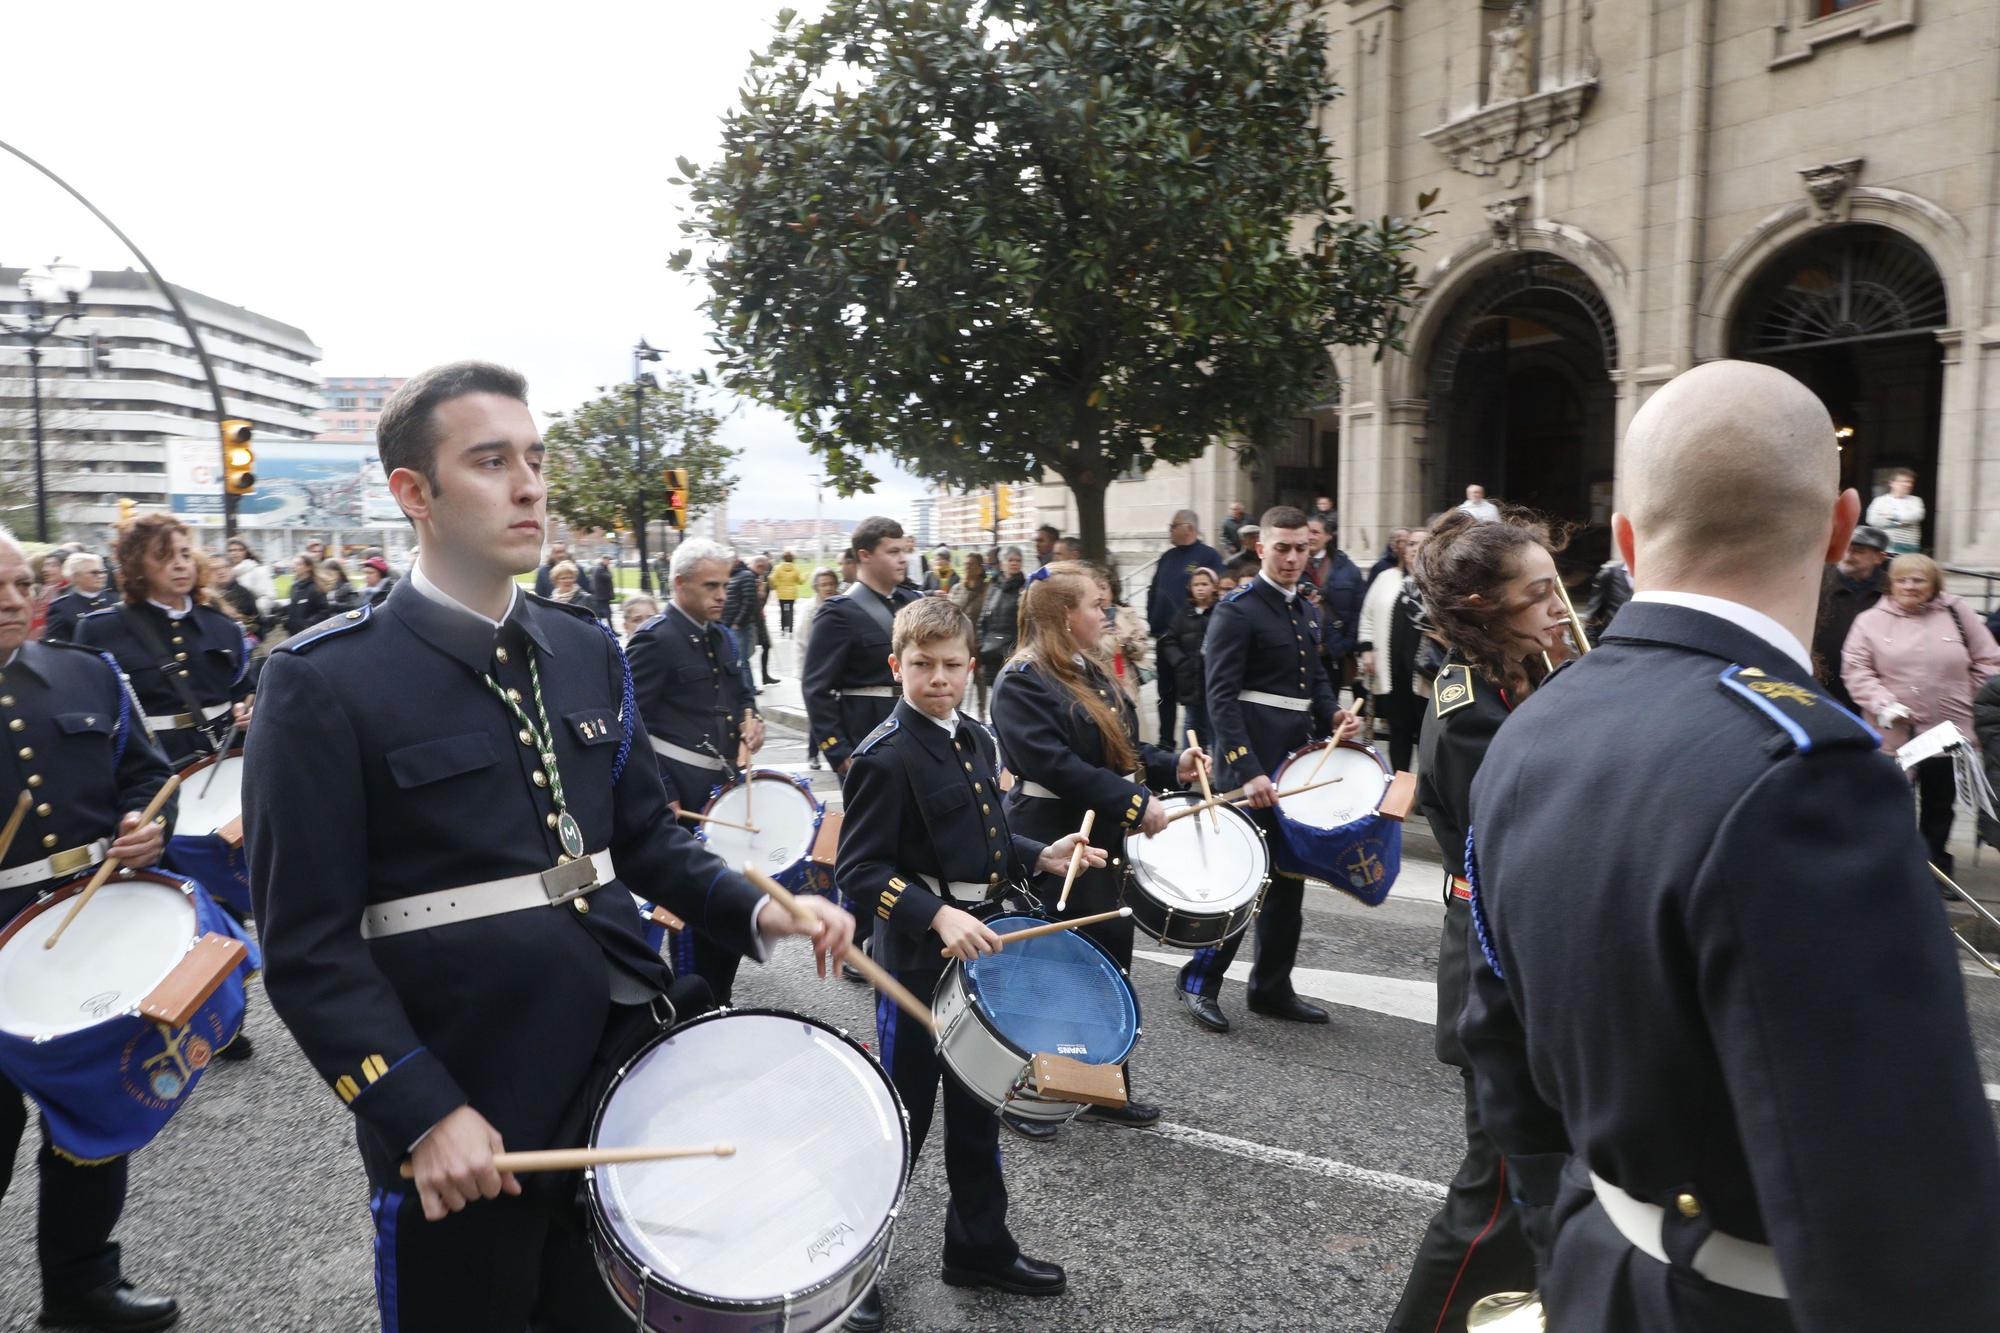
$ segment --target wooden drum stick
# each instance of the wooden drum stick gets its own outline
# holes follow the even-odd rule
[[[864,952],[850,944],[843,955],[843,961],[852,966],[879,990],[890,997],[897,1005],[935,1036],[936,1021],[929,1007]],[[759,868],[746,864],[741,871],[751,883],[768,894],[802,923],[816,923],[816,919],[803,909],[796,897]]]
[[[1065,910],[1068,896],[1081,867],[1095,821],[1095,808],[1085,810],[1079,833],[1079,841],[1072,851],[1058,903],[1058,911]]]
[[[1310,782],[1317,778],[1321,769],[1338,745],[1338,737],[1337,733],[1328,738],[1311,772],[1306,775],[1306,781]]]
[[[737,829],[755,834],[761,831],[753,825],[731,821],[684,809],[677,814],[679,819]]]
[[[998,935],[1001,947],[1014,943],[1095,924],[1131,916],[1133,911],[1127,906],[1116,910],[1034,927],[1023,930]],[[940,949],[940,955],[946,957],[953,956],[950,949]]]
[[[606,1165],[703,1157],[732,1157],[737,1151],[731,1143],[717,1143],[712,1145],[689,1147],[663,1147],[585,1148],[503,1152],[494,1155],[493,1164],[497,1170],[516,1173],[574,1170]],[[414,1179],[414,1166],[406,1160],[399,1169],[402,1179]]]
[[[17,802],[4,827],[0,829],[0,859],[4,859],[18,833],[25,816],[33,802],[31,791],[24,788],[19,795]]]
[[[83,891],[72,903],[67,913],[57,927],[44,942],[45,950],[53,947],[102,885],[121,864],[118,857],[107,856]],[[142,827],[153,820],[180,783],[180,774],[173,774],[167,779],[143,811],[135,828]]]
[[[1219,832],[1219,817],[1213,813],[1214,796],[1210,786],[1207,764],[1197,759],[1197,774],[1204,799],[1204,806],[1209,809],[1211,830]],[[1199,748],[1197,735],[1193,729],[1189,729],[1186,734],[1188,745],[1191,750]]]

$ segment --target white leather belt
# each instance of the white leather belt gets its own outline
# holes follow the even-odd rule
[[[937,881],[929,881],[925,876],[912,876],[928,887],[934,884],[939,886],[935,891],[948,900],[952,899],[978,901],[984,898],[991,886],[985,882]]]
[[[155,732],[189,729],[197,725],[194,715],[184,713],[169,715],[146,715],[145,720],[149,729]],[[226,703],[202,707],[200,717],[203,722],[212,721],[232,711],[233,704]]]
[[[1788,1299],[1787,1289],[1772,1247],[1744,1240],[1719,1232],[1711,1233],[1695,1253],[1690,1266],[1710,1282],[1747,1293],[1775,1299]],[[1661,1263],[1670,1263],[1662,1241],[1665,1213],[1663,1207],[1638,1200],[1593,1172],[1589,1175],[1598,1201],[1620,1234],[1638,1249]]]
[[[0,891],[40,883],[75,874],[103,862],[109,845],[109,839],[101,839],[89,845],[65,850],[32,863],[0,871]]]
[[[1257,690],[1243,690],[1237,696],[1237,700],[1297,712],[1308,712],[1313,702],[1307,698],[1288,696]]]
[[[1062,799],[1057,793],[1039,783],[1026,780],[1019,780],[1012,789],[1027,797],[1048,800],[1058,800]]]
[[[842,698],[864,697],[883,698],[897,698],[900,692],[897,687],[890,685],[879,685],[875,686],[840,687],[836,692]]]
[[[700,753],[649,734],[649,742],[656,753],[686,765],[706,770],[720,772],[726,770],[722,760],[714,756]]]
[[[363,939],[375,939],[566,902],[615,878],[610,852],[606,849],[546,871],[401,898],[367,907],[360,926]]]

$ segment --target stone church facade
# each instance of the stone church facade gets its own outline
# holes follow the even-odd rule
[[[1109,498],[1110,526],[1122,564],[1157,553],[1173,509],[1194,507],[1211,533],[1233,498],[1250,507],[1331,494],[1341,511],[1341,545],[1356,554],[1379,550],[1387,532],[1459,501],[1466,484],[1590,525],[1597,546],[1618,494],[1619,443],[1634,412],[1660,384],[1700,361],[1735,355],[1783,367],[1821,394],[1843,435],[1843,480],[1870,498],[1893,467],[1914,467],[1930,511],[1926,545],[1950,564],[2000,568],[2000,3],[1974,0],[1334,0],[1321,8],[1336,33],[1329,59],[1344,91],[1325,123],[1359,215],[1407,212],[1431,189],[1443,211],[1418,260],[1422,295],[1400,354],[1333,349],[1338,388],[1250,463],[1220,444],[1202,460],[1118,482]],[[1061,487],[1041,487],[1043,515],[1068,529],[1073,517]]]

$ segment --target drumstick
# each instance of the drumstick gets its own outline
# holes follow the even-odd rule
[[[1131,916],[1133,911],[1127,906],[1120,909],[997,935],[1000,947],[1013,943]],[[950,949],[940,949],[940,956],[953,957]]]
[[[239,724],[233,720],[209,766],[208,775],[198,795],[197,800],[205,800],[225,758],[232,746],[239,730]]]
[[[678,814],[678,818],[742,830],[754,834],[762,831],[751,824],[729,821],[705,814],[683,809]]]
[[[723,1142],[705,1146],[685,1147],[607,1147],[505,1152],[494,1154],[493,1165],[499,1171],[518,1173],[574,1170],[606,1165],[703,1157],[732,1157],[737,1152],[733,1144]],[[399,1169],[402,1179],[414,1179],[414,1165],[406,1160]]]
[[[1306,775],[1306,779],[1309,783],[1316,778],[1331,753],[1338,747],[1338,733],[1329,736],[1311,772]]]
[[[82,892],[72,903],[66,915],[44,942],[43,949],[51,949],[101,886],[120,865],[120,859],[115,856],[107,856]],[[173,774],[163,783],[141,815],[136,827],[142,827],[153,820],[180,783],[180,774]]]
[[[856,969],[874,986],[934,1035],[937,1031],[935,1018],[928,1006],[893,976],[861,950],[849,943],[841,960]],[[818,919],[805,911],[795,896],[759,868],[746,864],[741,871],[751,883],[768,894],[803,924],[818,925]]]
[[[744,823],[754,831],[754,816],[752,803],[753,799],[755,775],[754,771],[744,768],[745,819]]]
[[[1058,911],[1065,909],[1068,896],[1080,869],[1094,824],[1095,812],[1093,808],[1085,810],[1079,834],[1079,841],[1073,848],[1058,903]]]
[[[1188,806],[1169,815],[1167,822],[1171,823],[1219,805],[1242,805],[1244,788],[1236,788],[1210,800]],[[1321,781],[1284,790],[1276,793],[1280,799],[1343,781],[1344,777],[1336,776]]]
[[[1197,758],[1196,765],[1197,775],[1205,803],[1210,811],[1211,830],[1219,832],[1219,817],[1213,813],[1213,797],[1206,763]],[[1199,748],[1197,734],[1192,728],[1186,733],[1189,749],[1194,750]]]
[[[24,788],[19,795],[16,805],[0,834],[0,860],[4,858],[16,836],[33,799],[31,791]]]

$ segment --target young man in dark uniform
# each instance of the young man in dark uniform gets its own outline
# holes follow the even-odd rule
[[[903,694],[888,718],[855,748],[848,777],[837,875],[842,892],[879,918],[871,954],[919,997],[933,994],[945,968],[941,948],[965,960],[995,950],[997,937],[969,912],[991,888],[1036,872],[1061,873],[1078,838],[1074,833],[1046,846],[1011,833],[999,797],[992,735],[957,712],[972,668],[976,634],[969,618],[943,598],[925,598],[897,613],[890,660]],[[920,1028],[904,1032],[900,1012],[884,997],[876,1006],[880,1055],[907,1108],[914,1155],[927,1135],[940,1081],[944,1086],[946,1168],[951,1197],[946,1220],[942,1278],[951,1285],[984,1286],[1031,1295],[1055,1295],[1066,1287],[1062,1268],[1025,1257],[1007,1230],[996,1117],[987,1106],[943,1072],[933,1039]],[[884,1316],[878,1287],[848,1321],[852,1330],[880,1329]],[[1105,864],[1102,849],[1090,848],[1085,855],[1092,867]]]
[[[614,640],[588,612],[524,593],[513,577],[532,569],[546,530],[543,448],[516,373],[482,362],[439,366],[408,381],[385,407],[377,432],[391,491],[417,529],[422,556],[383,604],[349,612],[285,643],[268,669],[244,779],[247,842],[271,1001],[317,1069],[352,1111],[372,1195],[381,1319],[389,1329],[630,1329],[631,1319],[606,1292],[576,1216],[573,1172],[516,1179],[493,1166],[497,1151],[579,1145],[595,1102],[619,1061],[672,1018],[668,969],[646,944],[628,883],[738,950],[762,956],[765,939],[804,932],[795,919],[706,852],[674,819],[636,717],[630,676]],[[829,903],[807,899],[821,965],[851,937],[851,919]]]
[[[650,746],[656,754],[669,801],[680,810],[701,812],[712,790],[738,772],[746,749],[753,755],[764,742],[764,725],[756,712],[735,641],[719,624],[729,583],[730,552],[718,543],[697,537],[679,544],[671,562],[671,598],[665,611],[639,627],[627,645],[635,695]],[[691,927],[675,932],[672,957],[677,972],[705,979],[719,1004],[729,1004],[740,955]]]
[[[151,741],[118,670],[99,654],[68,645],[28,642],[33,582],[26,556],[12,535],[0,530],[0,727],[5,727],[7,760],[0,764],[0,808],[11,813],[24,789],[34,800],[0,866],[0,923],[11,919],[37,897],[115,854],[126,864],[149,867],[160,860],[174,809],[171,799],[161,819],[141,827],[140,814],[170,775],[168,763]],[[175,1323],[179,1310],[172,1298],[136,1289],[120,1277],[120,1247],[110,1239],[126,1200],[127,1157],[84,1166],[52,1149],[45,1132],[37,1161],[39,1180],[37,1239],[43,1294],[41,1323],[121,1330],[162,1329]],[[0,1196],[6,1193],[26,1123],[22,1092],[0,1075]]]
[[[1305,514],[1281,505],[1264,512],[1259,525],[1260,573],[1216,607],[1205,643],[1206,699],[1221,766],[1213,783],[1217,790],[1243,786],[1252,815],[1272,841],[1280,837],[1274,813],[1277,791],[1269,774],[1295,749],[1338,728],[1343,739],[1358,729],[1358,721],[1337,706],[1320,652],[1320,621],[1313,608],[1302,601],[1299,584],[1312,548]],[[1299,998],[1289,980],[1302,928],[1303,879],[1276,871],[1256,923],[1257,951],[1249,985],[1249,1006],[1254,1012],[1291,1021],[1325,1024],[1328,1012]],[[1185,1005],[1203,1026],[1225,1033],[1230,1025],[1217,1004],[1226,971],[1245,935],[1240,934],[1223,945],[1198,951],[1180,971],[1180,987]]]
[[[913,544],[897,521],[884,517],[865,518],[852,535],[858,570],[854,582],[818,607],[802,673],[802,689],[811,732],[809,742],[831,768],[843,773],[854,746],[892,712],[898,695],[888,663],[893,619],[899,609],[922,594],[904,585]]]
[[[1635,416],[1620,454],[1621,511],[1611,525],[1636,589],[1600,644],[1521,704],[1493,742],[1473,786],[1469,865],[1478,942],[1460,1033],[1474,1069],[1482,1122],[1505,1154],[1534,1231],[1553,1237],[1540,1285],[1550,1333],[1724,1330],[1985,1333],[2000,1327],[2000,1156],[1968,1024],[1964,982],[1913,815],[1910,785],[1867,726],[1819,690],[1808,652],[1823,565],[1844,552],[1860,509],[1854,490],[1841,491],[1833,421],[1810,390],[1774,368],[1724,360],[1697,367],[1657,391]]]

